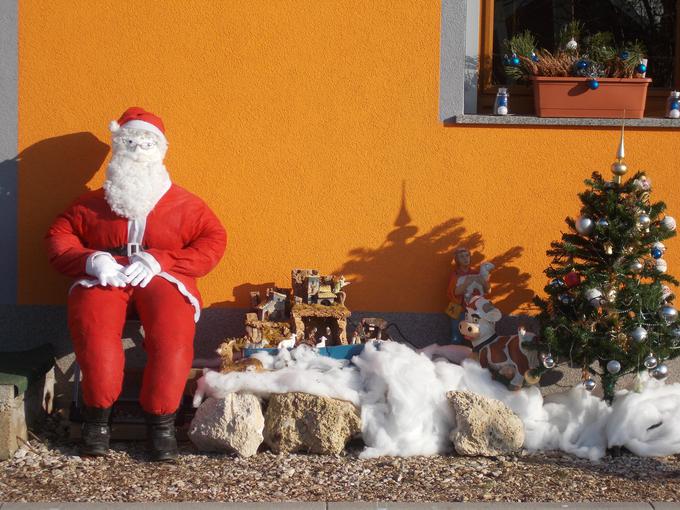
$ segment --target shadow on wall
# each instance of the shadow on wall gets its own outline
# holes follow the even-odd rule
[[[342,274],[352,283],[348,289],[347,303],[350,309],[378,311],[419,311],[444,310],[447,303],[446,290],[452,268],[451,263],[455,249],[464,246],[473,253],[472,264],[477,267],[483,260],[490,260],[496,267],[491,276],[492,289],[489,297],[506,315],[524,311],[533,298],[533,292],[527,287],[530,276],[512,264],[522,256],[523,248],[519,246],[512,247],[500,255],[486,259],[483,253],[483,236],[479,232],[469,233],[465,230],[463,218],[455,217],[435,226],[423,234],[419,234],[419,228],[413,224],[407,208],[405,190],[402,190],[401,206],[394,224],[395,228],[387,234],[385,241],[377,248],[355,248],[349,251],[350,259],[333,273]]]
[[[18,297],[20,303],[59,303],[64,301],[69,282],[67,278],[61,276],[49,266],[45,252],[43,237],[52,221],[76,198],[89,190],[87,184],[102,165],[110,148],[90,132],[79,132],[46,139],[27,147],[18,155],[19,237],[19,273],[22,284],[19,288]]]
[[[455,249],[463,245],[473,252],[472,264],[477,266],[485,259],[483,238],[480,233],[467,233],[463,218],[457,217],[448,220],[421,234],[413,223],[407,207],[405,189],[402,189],[401,204],[392,229],[378,248],[359,247],[348,251],[349,259],[332,273],[344,275],[352,283],[347,289],[347,305],[353,313],[351,323],[355,323],[365,316],[378,316],[397,323],[407,337],[419,342],[444,341],[448,336],[449,322],[443,312],[447,304],[446,291],[452,268],[451,263]],[[262,296],[267,288],[277,286],[287,287],[291,284],[287,282],[245,283],[233,287],[233,299],[215,303],[206,310],[198,326],[198,336],[201,340],[200,344],[214,347],[218,341],[228,336],[240,336],[244,334],[243,318],[250,306],[250,291],[260,291]],[[523,247],[515,246],[489,259],[496,267],[491,276],[492,288],[490,298],[505,316],[512,314],[525,314],[534,294],[527,286],[530,276],[514,264],[522,256]],[[525,324],[525,317],[506,317],[500,326],[499,332],[514,332],[519,324]]]

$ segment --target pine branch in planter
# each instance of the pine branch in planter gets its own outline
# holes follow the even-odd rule
[[[567,44],[572,38],[577,41],[581,39],[581,35],[584,29],[583,23],[577,20],[574,20],[564,25],[560,31],[558,41],[558,47],[562,49],[566,49]]]
[[[504,44],[509,54],[505,56],[504,63],[507,76],[516,81],[525,81],[530,76],[564,77],[569,76],[621,78],[631,78],[635,76],[638,66],[644,57],[645,51],[644,46],[637,41],[618,49],[610,32],[599,32],[584,38],[585,42],[583,47],[570,48],[568,44],[572,39],[577,40],[584,29],[580,22],[571,22],[560,31],[560,47],[554,54],[545,49],[537,50],[534,36],[527,30],[514,36]]]

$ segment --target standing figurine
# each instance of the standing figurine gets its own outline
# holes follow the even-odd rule
[[[346,282],[344,276],[342,275],[338,278],[334,280],[332,292],[336,294],[338,302],[342,305],[344,305],[346,298],[346,292],[342,289],[346,286],[352,282]]]
[[[312,347],[315,347],[317,342],[316,338],[317,328],[318,327],[313,327],[308,334],[306,343]]]
[[[447,291],[449,302],[446,312],[451,319],[451,330],[450,343],[460,345],[464,344],[464,340],[459,330],[459,323],[464,317],[466,304],[475,296],[483,296],[490,290],[489,277],[490,272],[495,266],[488,262],[482,264],[478,273],[471,266],[471,252],[466,247],[456,249],[452,263],[454,269],[451,274]]]

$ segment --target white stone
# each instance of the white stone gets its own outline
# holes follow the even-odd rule
[[[236,452],[241,456],[246,457],[254,455],[263,441],[264,417],[259,399],[251,394],[230,393],[225,399],[208,398],[197,410],[189,430],[189,438],[199,451],[213,451]]]
[[[446,394],[455,415],[456,426],[450,434],[450,438],[454,445],[456,452],[462,455],[483,456],[495,456],[515,452],[521,449],[525,436],[523,423],[519,417],[501,401],[485,397],[471,392],[461,391],[453,391]]]
[[[331,398],[302,393],[294,393],[273,394],[269,400],[266,414],[265,441],[275,453],[286,453],[305,452],[319,454],[339,454],[352,438],[361,432],[360,412],[352,403]]]

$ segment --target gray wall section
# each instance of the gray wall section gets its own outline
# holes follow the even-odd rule
[[[13,351],[26,350],[48,342],[54,344],[57,360],[57,403],[66,404],[71,396],[71,386],[74,356],[67,325],[66,307],[62,306],[14,305],[0,305],[0,351]],[[195,358],[203,360],[216,357],[214,350],[226,337],[238,337],[245,335],[244,320],[247,309],[209,308],[203,310],[197,329],[195,343]],[[355,324],[365,317],[380,317],[396,325],[407,339],[420,347],[436,341],[444,342],[448,335],[448,318],[442,314],[364,312],[353,312],[350,320],[349,333],[353,332]],[[141,344],[142,339],[138,329],[138,324],[128,323],[123,336],[123,345],[125,349],[127,366],[136,367],[144,366],[145,357]],[[391,328],[394,337],[400,339],[399,333],[395,328]]]
[[[18,137],[18,33],[18,13],[17,0],[1,0],[0,5],[0,304],[16,303],[17,287],[17,157]]]
[[[441,28],[440,33],[440,85],[439,104],[440,120],[445,120],[462,114],[464,110],[464,103],[466,68],[466,30],[467,2],[463,0],[442,0]]]
[[[26,350],[49,341],[54,345],[57,358],[56,383],[56,404],[66,408],[71,400],[74,356],[67,328],[66,308],[62,306],[5,306],[0,306],[0,351]],[[353,312],[348,329],[349,334],[363,317],[379,317],[397,325],[399,329],[391,328],[390,332],[396,340],[401,340],[400,332],[412,343],[420,347],[436,342],[445,344],[449,335],[449,318],[441,313],[411,313]],[[195,344],[195,357],[201,367],[206,359],[215,359],[215,349],[224,338],[241,336],[245,333],[243,323],[246,309],[209,308],[204,310],[197,329]],[[547,373],[541,382],[541,391],[546,394],[565,391],[580,381],[580,370],[560,367]],[[145,361],[145,355],[141,346],[142,339],[136,323],[129,323],[125,330],[122,340],[126,355],[126,364],[130,367],[142,367]],[[502,334],[508,334],[517,330],[519,324],[530,325],[531,320],[520,316],[504,317],[497,331]],[[680,357],[669,364],[670,372],[669,382],[680,382]],[[133,396],[138,389],[125,387],[124,396]],[[620,387],[632,382],[629,376]],[[601,396],[599,388],[594,392]]]

